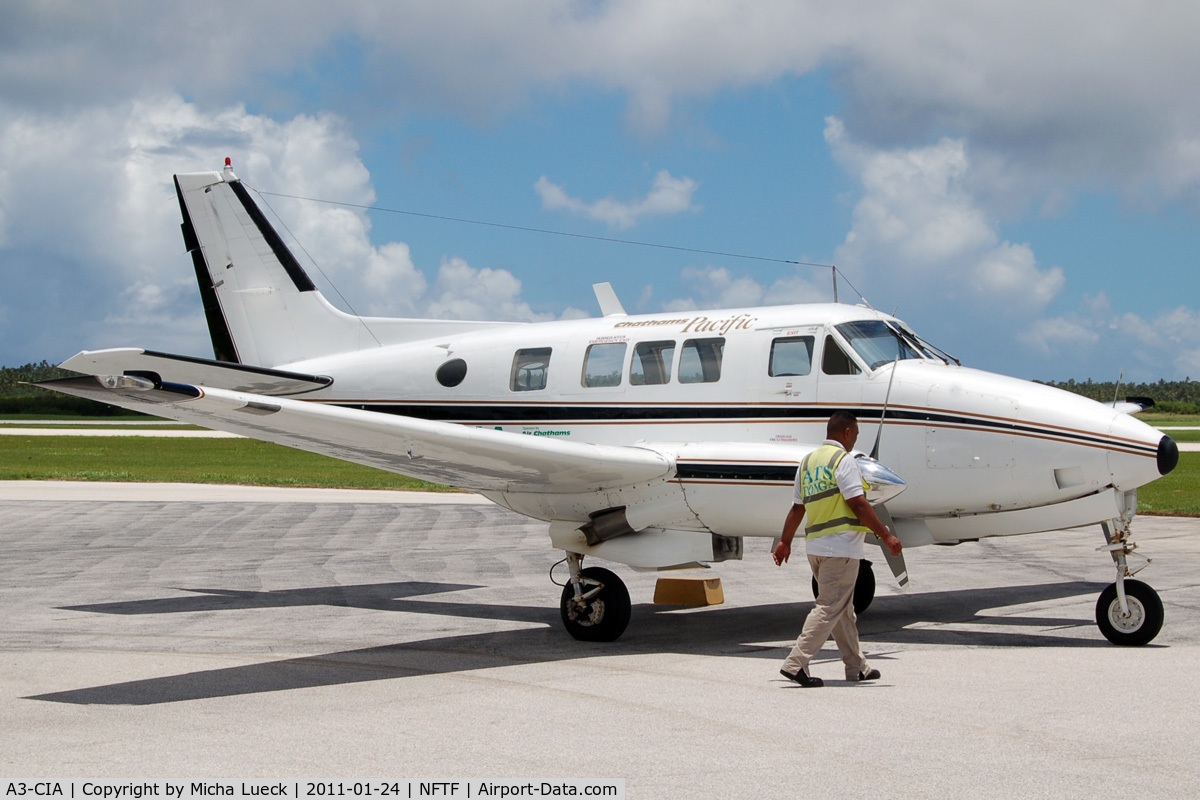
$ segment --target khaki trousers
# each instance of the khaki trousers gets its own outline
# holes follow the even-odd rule
[[[832,634],[844,661],[846,679],[856,679],[859,672],[867,672],[869,668],[861,650],[853,604],[853,594],[859,570],[859,559],[816,556],[809,555],[808,560],[818,588],[815,607],[809,612],[799,638],[784,663],[783,669],[791,674],[806,668]]]

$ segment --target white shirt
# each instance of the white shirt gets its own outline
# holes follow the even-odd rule
[[[865,532],[848,531],[806,540],[806,554],[816,556],[827,556],[862,559],[864,555]],[[840,460],[835,476],[839,490],[844,499],[848,500],[864,494],[861,472],[854,457],[848,455]],[[794,489],[794,504],[804,504],[800,484],[801,475],[798,468]],[[839,442],[827,439],[822,443],[844,449]]]

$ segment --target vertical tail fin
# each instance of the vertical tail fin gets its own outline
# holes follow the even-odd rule
[[[227,158],[224,171],[175,175],[174,179],[183,219],[182,231],[186,249],[191,253],[216,360],[262,367],[273,367],[345,352],[448,335],[507,323],[389,318],[362,318],[341,312],[325,299],[233,172]]]
[[[182,231],[186,249],[191,253],[216,360],[268,367],[332,353],[379,345],[361,319],[344,313],[327,302],[227,164],[222,173],[177,174],[174,179],[183,218]]]

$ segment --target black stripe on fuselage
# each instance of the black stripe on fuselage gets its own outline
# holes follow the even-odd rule
[[[603,405],[549,404],[510,405],[498,404],[341,403],[333,405],[429,420],[462,424],[512,425],[618,423],[668,423],[825,421],[831,412],[830,406],[761,406],[757,405],[691,406],[612,404]],[[1156,445],[1115,440],[1098,435],[986,417],[973,417],[934,411],[900,410],[889,408],[884,423],[910,424],[981,429],[991,432],[1059,439],[1076,443],[1137,452],[1146,455],[1156,455]],[[861,407],[853,409],[861,421],[878,422],[883,410],[877,408]]]
[[[680,462],[677,467],[676,478],[680,480],[726,480],[749,481],[767,481],[794,484],[797,465],[763,464],[700,463],[690,462]]]
[[[303,292],[314,291],[316,287],[277,233],[254,202],[240,181],[233,181],[228,183],[257,228],[292,281],[298,291]]]
[[[809,418],[815,420],[828,418],[828,409],[783,408],[766,410],[753,406],[642,406],[620,405],[494,405],[478,404],[464,405],[369,403],[334,403],[346,407],[436,421],[466,424],[561,424],[599,422],[701,422],[712,421]]]

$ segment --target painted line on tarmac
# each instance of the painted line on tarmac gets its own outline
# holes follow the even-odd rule
[[[96,419],[0,419],[0,426],[6,425],[35,427],[54,426],[147,426],[174,426],[185,424],[172,420],[150,420],[128,419],[102,420]]]
[[[389,490],[308,488],[176,483],[140,483],[64,481],[0,481],[0,501],[99,502],[210,502],[323,503],[468,505],[492,505],[491,501],[478,495],[458,492],[428,492]]]
[[[239,435],[221,431],[199,430],[113,429],[51,429],[29,428],[1,428],[0,436],[12,436],[59,437],[64,436],[87,437],[141,437],[164,438],[246,438]]]

